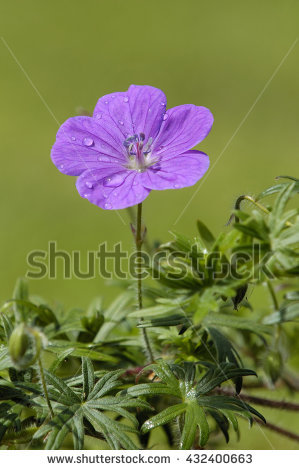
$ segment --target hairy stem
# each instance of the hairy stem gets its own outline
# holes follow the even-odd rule
[[[137,207],[137,219],[136,236],[135,240],[136,240],[137,267],[137,292],[138,308],[140,311],[143,307],[142,292],[142,284],[141,261],[141,250],[143,241],[142,232],[142,203],[139,203]],[[154,358],[148,336],[145,328],[142,328],[142,333],[147,352],[149,358],[151,362],[154,362]],[[143,321],[143,318],[140,319]]]
[[[279,434],[284,436],[297,442],[299,442],[299,435],[290,431],[286,429],[276,425],[272,423],[266,422],[266,423],[261,420],[254,418],[254,422],[258,423],[258,424],[267,428]]]
[[[52,407],[49,397],[46,383],[44,374],[43,367],[40,355],[38,357],[38,363],[41,381],[44,393],[44,394],[50,413],[52,419],[54,416],[53,408]]]

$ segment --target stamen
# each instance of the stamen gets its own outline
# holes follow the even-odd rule
[[[150,157],[152,141],[154,140],[150,137],[145,145],[144,143],[145,137],[145,133],[141,133],[129,137],[122,143],[126,149],[127,154],[129,162],[128,164],[128,168],[135,169],[139,171],[143,171],[149,166],[155,163]]]

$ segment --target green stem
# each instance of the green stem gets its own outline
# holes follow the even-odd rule
[[[279,304],[272,285],[270,281],[268,279],[267,284],[268,288],[273,304],[275,311],[278,311],[279,309]]]
[[[142,283],[141,260],[141,251],[143,240],[142,233],[142,203],[139,203],[137,207],[137,215],[136,240],[137,267],[137,292],[138,308],[140,311],[143,307],[142,294]],[[142,333],[148,356],[151,362],[155,362],[147,333],[145,328],[142,328]],[[143,321],[143,318],[140,319]]]
[[[279,311],[279,305],[275,292],[271,283],[268,279],[267,282],[268,289],[273,303],[273,305],[275,311]],[[274,339],[275,347],[279,348],[278,347],[279,340],[282,330],[282,326],[279,322],[277,325],[276,323],[275,333],[275,337]]]
[[[41,381],[44,393],[44,394],[50,413],[52,419],[54,416],[53,408],[52,407],[49,397],[46,383],[44,374],[42,362],[39,354],[38,359],[38,363]]]

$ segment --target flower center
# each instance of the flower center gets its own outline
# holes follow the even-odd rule
[[[153,139],[150,137],[145,145],[144,143],[145,137],[144,132],[139,134],[135,134],[127,138],[123,143],[127,153],[128,162],[126,166],[127,168],[137,170],[140,172],[157,162],[151,157],[151,147]]]

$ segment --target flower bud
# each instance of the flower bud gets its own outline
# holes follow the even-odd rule
[[[34,364],[39,355],[43,345],[43,341],[42,336],[37,330],[29,327],[23,323],[21,323],[14,329],[10,337],[9,342],[9,353],[12,361],[15,368],[20,369],[18,370],[26,369]]]
[[[283,366],[283,362],[280,351],[275,351],[271,350],[273,351],[269,351],[265,359],[264,366],[265,370],[267,374],[270,378],[272,383],[274,384],[278,379],[280,377]]]

